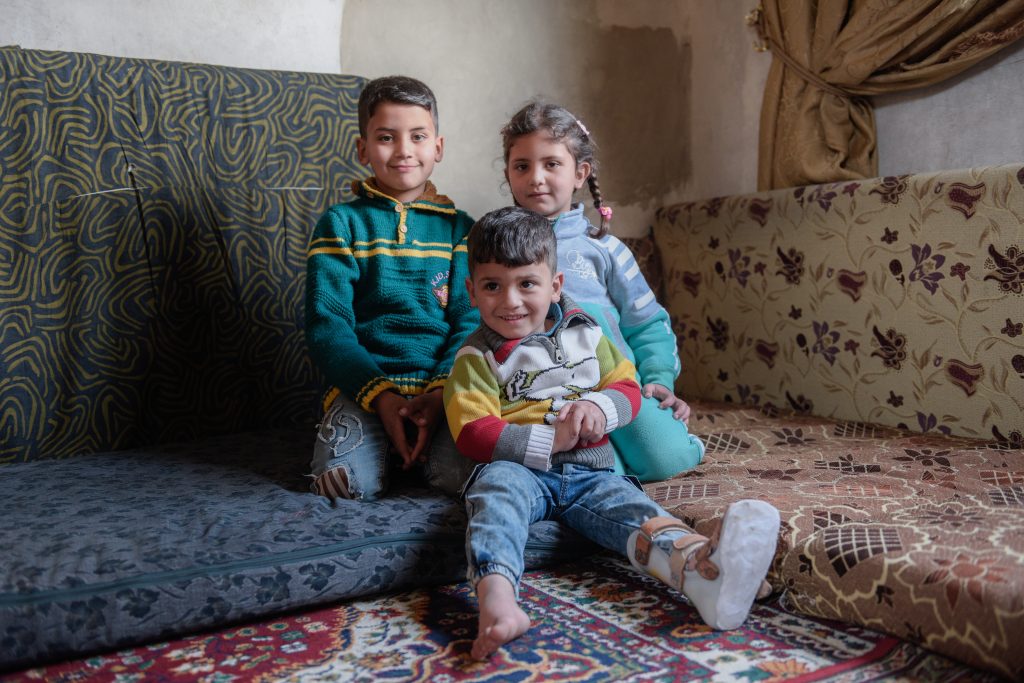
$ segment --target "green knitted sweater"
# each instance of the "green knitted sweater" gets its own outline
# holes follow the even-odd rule
[[[405,205],[380,191],[372,178],[352,184],[357,199],[330,207],[318,221],[307,252],[306,307],[306,337],[312,358],[335,389],[327,394],[325,406],[340,392],[369,411],[372,400],[384,390],[394,390],[404,395],[417,395],[442,386],[451,368],[456,352],[479,322],[478,313],[470,305],[464,282],[468,274],[466,239],[472,220],[429,182],[423,196]]]

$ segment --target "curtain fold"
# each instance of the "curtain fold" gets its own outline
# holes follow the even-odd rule
[[[876,134],[873,105],[869,96],[923,87],[951,78],[1024,36],[1024,0],[763,0],[756,14],[761,39],[775,56],[767,78],[761,112],[758,181],[760,190],[877,176]]]

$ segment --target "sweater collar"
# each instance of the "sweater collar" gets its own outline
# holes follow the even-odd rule
[[[560,239],[575,237],[588,234],[591,227],[590,223],[586,217],[584,211],[584,207],[582,203],[576,203],[571,209],[555,218],[552,223],[555,234]]]
[[[423,193],[413,201],[403,204],[407,208],[413,208],[444,213],[455,213],[455,203],[447,196],[439,193],[432,181],[427,181]],[[398,200],[387,194],[379,188],[375,177],[372,176],[362,181],[353,181],[352,186],[353,193],[361,197],[386,201],[394,206],[403,205]]]
[[[556,338],[561,331],[570,327],[582,324],[596,326],[596,322],[586,313],[563,291],[560,300],[552,303],[548,317],[556,320],[556,324],[551,330],[544,332],[537,332],[518,339],[510,339],[503,337],[485,324],[481,324],[485,343],[494,354],[495,360],[500,363],[505,362],[512,351],[522,343],[533,340],[544,340],[549,344],[551,339]]]

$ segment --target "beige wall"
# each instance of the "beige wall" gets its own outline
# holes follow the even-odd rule
[[[289,3],[278,0],[0,0],[0,45],[19,45],[24,48],[87,52],[117,56],[195,62],[249,68],[339,73],[340,60],[339,40],[344,0],[303,0],[299,3]]]
[[[750,48],[752,37],[743,22],[748,3],[737,0],[702,4],[698,18],[694,2],[662,0],[430,0],[348,0],[345,6],[342,43],[342,70],[373,77],[399,72],[425,80],[438,95],[442,131],[446,136],[446,158],[434,174],[438,186],[474,216],[512,201],[504,182],[498,130],[530,98],[543,97],[565,105],[582,119],[598,141],[602,191],[615,210],[614,232],[621,235],[641,234],[647,228],[656,208],[669,201],[702,194],[723,194],[755,189],[756,181],[756,121],[767,60]],[[693,97],[698,88],[709,88],[715,97]],[[590,205],[588,192],[579,196]],[[388,20],[381,20],[383,6]]]

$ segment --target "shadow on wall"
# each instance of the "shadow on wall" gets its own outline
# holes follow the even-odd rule
[[[598,40],[589,41],[591,53],[584,63],[590,65],[581,94],[585,101],[580,110],[587,113],[588,125],[594,132],[599,144],[600,177],[603,193],[613,202],[645,206],[653,205],[684,183],[692,173],[692,161],[687,148],[690,132],[688,75],[692,66],[692,56],[689,44],[681,44],[669,28],[600,27]]]

